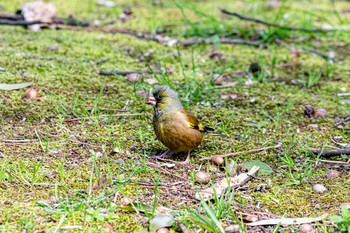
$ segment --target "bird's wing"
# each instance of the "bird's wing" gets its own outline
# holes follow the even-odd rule
[[[191,129],[192,128],[200,131],[205,133],[206,129],[192,113],[184,109],[180,110],[181,113],[186,116],[186,119]]]

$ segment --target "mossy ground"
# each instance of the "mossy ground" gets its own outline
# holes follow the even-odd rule
[[[133,14],[126,23],[116,22],[111,28],[125,28],[152,32],[169,24],[176,24],[167,33],[175,37],[184,38],[188,36],[212,38],[212,33],[235,34],[244,38],[253,38],[259,35],[259,40],[270,44],[268,50],[244,45],[205,45],[177,48],[125,35],[83,31],[45,30],[36,33],[20,27],[0,26],[0,66],[7,70],[0,73],[0,83],[16,83],[32,81],[40,96],[39,100],[28,100],[23,97],[25,90],[0,91],[0,227],[6,231],[72,229],[78,231],[99,231],[108,223],[120,232],[137,230],[148,225],[144,214],[123,212],[119,207],[124,196],[146,204],[152,204],[156,195],[157,205],[176,210],[195,209],[198,204],[189,193],[175,189],[193,189],[199,185],[191,183],[190,173],[200,169],[210,171],[214,181],[225,174],[221,171],[214,173],[211,163],[197,161],[202,157],[274,145],[278,141],[284,143],[281,148],[260,153],[241,155],[228,159],[240,162],[256,159],[268,164],[274,169],[274,174],[251,181],[244,190],[236,192],[236,200],[232,206],[291,217],[318,216],[326,212],[333,214],[339,212],[339,204],[350,200],[350,183],[349,164],[324,163],[307,151],[309,147],[337,146],[330,138],[341,135],[343,144],[349,142],[349,132],[333,127],[335,116],[345,117],[350,107],[339,102],[347,97],[335,97],[335,93],[350,92],[349,75],[349,58],[350,38],[347,32],[312,34],[269,28],[221,15],[218,8],[237,10],[244,14],[283,24],[304,27],[321,27],[325,24],[341,25],[349,19],[346,2],[336,2],[337,15],[328,1],[284,1],[281,7],[271,10],[266,7],[266,1],[205,1],[177,2],[184,9],[185,15],[181,14],[180,8],[170,1],[118,1],[115,8],[99,6],[93,1],[51,1],[56,4],[60,16],[71,14],[80,19],[96,20],[116,19],[126,6],[131,6]],[[191,152],[192,166],[167,171],[186,177],[187,182],[163,173],[148,163],[156,163],[150,157],[164,148],[155,138],[150,119],[152,110],[137,93],[154,87],[144,82],[133,84],[121,76],[106,77],[98,75],[99,70],[133,70],[155,68],[159,64],[171,70],[170,81],[186,105],[203,123],[227,134],[226,138],[210,138],[202,149]],[[266,75],[262,82],[246,85],[249,75],[246,71],[252,62],[258,62]],[[317,108],[325,108],[329,114],[325,119],[310,119],[303,114],[304,104],[312,104]],[[291,55],[291,47],[298,49],[313,49],[325,54],[331,51],[336,53],[336,64],[305,51],[297,57]],[[213,85],[212,75],[221,71],[232,78],[227,88]],[[24,1],[0,1],[5,12],[14,12]],[[325,184],[329,191],[320,195],[311,190],[315,183]],[[156,194],[155,187],[147,187],[141,182],[167,184],[175,190],[169,190],[160,186]],[[340,171],[340,178],[325,179],[325,172],[332,169]],[[224,59],[219,61],[208,58],[213,50],[220,52]],[[236,93],[239,97],[229,102],[220,97],[226,93]],[[291,177],[307,173],[299,185],[284,185],[297,180]],[[295,165],[289,166],[281,160],[286,154],[294,159]],[[140,113],[144,115],[99,117],[117,113]],[[263,192],[255,191],[255,187],[267,182],[270,188]],[[101,187],[94,185],[101,175],[107,178]],[[333,157],[332,159],[347,162],[347,157]],[[187,227],[197,227],[184,218]],[[227,225],[232,223],[224,218],[222,224]],[[50,50],[49,46],[59,46],[57,50]],[[309,128],[309,124],[317,124],[318,128]],[[209,18],[198,11],[216,18]],[[64,121],[73,118],[82,120]],[[306,3],[311,9],[304,9]],[[146,56],[152,50],[152,56]]]

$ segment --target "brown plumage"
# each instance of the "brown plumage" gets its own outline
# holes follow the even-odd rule
[[[190,150],[197,148],[201,143],[205,135],[208,134],[208,128],[204,127],[194,115],[183,107],[180,100],[175,92],[166,86],[159,86],[154,91],[152,96],[150,96],[147,103],[154,106],[153,126],[157,137],[168,149],[168,150],[159,156],[162,157],[167,154],[170,150],[178,152],[183,151],[188,151],[188,155],[186,159],[183,163],[189,163]],[[223,134],[209,133],[211,135],[221,135]]]

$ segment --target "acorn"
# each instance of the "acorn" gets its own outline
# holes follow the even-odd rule
[[[211,158],[211,160],[215,165],[219,166],[223,164],[224,162],[224,160],[222,156],[218,155],[214,156]]]
[[[137,73],[131,73],[127,75],[127,80],[134,83],[136,82],[143,81],[143,79],[142,75],[141,75]]]
[[[36,90],[32,88],[28,89],[25,93],[25,97],[29,99],[38,99],[39,97],[39,96]]]
[[[207,172],[200,171],[195,174],[195,178],[196,182],[203,184],[208,184],[210,180],[210,178],[209,174],[205,173]]]
[[[158,233],[169,233],[169,229],[167,228],[166,228],[162,227],[164,228],[160,228],[155,232]]]

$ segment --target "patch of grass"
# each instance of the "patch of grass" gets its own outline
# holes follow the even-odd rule
[[[107,21],[118,18],[126,6],[131,6],[133,14],[127,22],[116,22],[108,27],[150,32],[155,32],[159,25],[166,29],[165,34],[181,40],[189,37],[212,40],[213,44],[187,47],[173,47],[125,35],[86,31],[46,30],[36,33],[20,27],[0,26],[0,66],[6,69],[0,72],[1,84],[33,81],[40,97],[37,101],[23,98],[25,89],[0,93],[0,198],[2,210],[0,214],[0,230],[9,232],[28,231],[68,231],[70,226],[77,226],[76,231],[101,231],[106,222],[119,232],[131,232],[147,226],[148,218],[152,218],[157,207],[166,207],[181,215],[177,216],[190,230],[199,231],[206,227],[219,231],[219,225],[238,224],[244,232],[250,230],[233,210],[239,204],[240,208],[255,209],[258,205],[270,213],[288,217],[313,216],[325,211],[335,215],[337,206],[315,211],[313,203],[325,206],[348,201],[350,177],[345,169],[321,161],[307,152],[307,147],[338,146],[329,139],[335,135],[342,136],[345,143],[348,135],[347,131],[333,128],[333,116],[347,116],[350,107],[339,103],[348,97],[335,97],[334,93],[350,91],[350,85],[347,81],[349,61],[349,36],[347,32],[309,34],[269,27],[222,15],[218,9],[222,8],[235,10],[242,14],[285,25],[312,29],[327,24],[337,26],[346,25],[350,16],[340,12],[348,7],[344,1],[318,1],[305,12],[305,2],[283,1],[278,9],[269,9],[264,1],[197,1],[175,3],[166,1],[133,2],[122,0],[113,8],[98,5],[93,1],[85,3],[79,0],[65,1],[51,0],[57,6],[59,16],[73,15],[78,19]],[[228,135],[218,139],[207,139],[205,147],[192,151],[192,167],[169,169],[149,158],[165,147],[155,138],[151,122],[152,108],[144,104],[144,98],[136,94],[156,87],[146,82],[129,83],[124,76],[103,77],[98,75],[98,70],[124,70],[158,69],[172,71],[154,75],[144,75],[145,80],[154,77],[162,84],[170,86],[177,91],[184,104],[202,123]],[[199,162],[198,158],[237,151],[245,151],[276,142],[283,142],[285,147],[259,153],[245,154],[232,158],[237,164],[250,160],[259,160],[270,165],[276,173],[259,179],[252,179],[245,191],[235,190],[234,201],[230,194],[207,203],[192,202],[192,193],[181,190],[195,190],[203,187],[191,181],[191,174],[205,165],[213,180],[224,178],[223,170],[209,163]],[[263,41],[269,44],[269,49],[264,49],[241,45],[224,45],[219,43],[219,37],[227,37]],[[304,116],[302,106],[307,103],[328,110],[329,118],[312,119]],[[126,212],[120,201],[125,197],[138,201],[148,211]],[[14,12],[23,1],[2,1],[4,12]],[[325,54],[335,52],[335,63],[305,51],[311,48]],[[258,62],[264,71],[255,76],[246,75],[251,62]],[[326,185],[330,192],[320,195],[312,192],[312,184],[317,182]],[[216,85],[213,76],[223,74],[229,78],[228,85]],[[331,180],[323,177],[329,169],[338,169],[342,176]],[[221,94],[236,93],[238,97],[231,101],[221,99]],[[295,227],[278,226],[274,231],[294,231]],[[223,54],[219,61],[210,58],[213,51]],[[110,116],[116,113],[130,114],[143,113],[139,116]],[[254,189],[265,183],[270,187],[262,192]],[[290,49],[301,50],[299,56],[290,55]],[[60,49],[53,51],[47,48],[57,44]],[[333,160],[346,161],[346,157],[334,157]],[[172,173],[183,177],[185,181],[172,177]],[[318,228],[326,232],[330,228],[325,225]],[[309,124],[318,124],[318,128],[311,130]],[[247,86],[247,79],[258,81]],[[71,121],[64,121],[72,118],[82,118]],[[339,229],[345,225],[340,220]]]
[[[343,207],[341,208],[342,216],[340,216],[336,215],[332,217],[332,220],[337,224],[338,230],[338,231],[343,232],[349,232],[350,230],[350,216],[349,211],[347,207]]]

